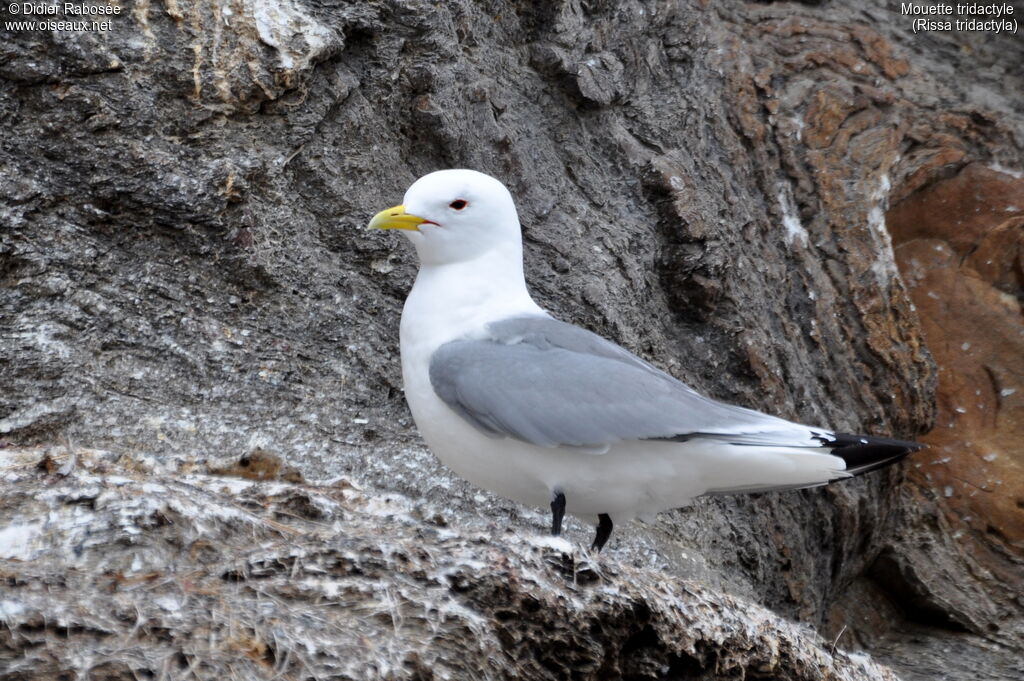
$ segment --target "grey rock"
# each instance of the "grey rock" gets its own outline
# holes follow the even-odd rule
[[[373,212],[395,203],[415,177],[443,167],[472,167],[502,178],[517,198],[525,234],[528,279],[539,302],[561,317],[610,337],[711,396],[809,423],[913,438],[931,425],[934,370],[883,229],[886,205],[949,170],[927,163],[938,149],[955,147],[968,157],[1024,168],[1020,41],[1011,36],[918,34],[885,3],[745,4],[633,2],[485,3],[382,0],[351,4],[247,1],[227,7],[187,1],[135,5],[104,34],[4,30],[0,54],[0,420],[5,438],[18,445],[73,443],[158,462],[168,469],[271,449],[312,481],[346,477],[383,499],[389,493],[445,508],[450,539],[418,537],[423,549],[442,556],[451,546],[489,567],[472,572],[484,592],[508,577],[488,570],[506,527],[524,536],[543,532],[544,514],[496,499],[453,479],[422,447],[402,399],[397,346],[397,317],[415,271],[412,252],[391,236],[361,229]],[[825,490],[711,500],[618,533],[607,555],[646,583],[695,578],[718,609],[742,620],[756,603],[834,638],[840,631],[909,678],[971,678],[968,668],[1012,676],[1020,656],[1021,602],[962,550],[926,492],[901,485],[899,470]],[[405,664],[405,650],[361,648],[352,664],[389,665],[397,679],[422,677],[441,653]],[[576,600],[547,576],[530,597],[584,616],[592,601]],[[633,626],[639,611],[619,601],[587,619],[593,628]],[[606,669],[610,676],[655,669],[679,650],[659,634],[650,661]],[[33,513],[21,478],[6,478],[2,496],[13,519]],[[388,527],[369,528],[345,553],[357,556],[388,537]],[[626,599],[649,612],[670,612],[648,589]],[[37,560],[17,564],[27,583],[47,583]],[[483,630],[498,638],[499,618],[449,644],[466,647]],[[524,629],[485,645],[524,646],[533,634]],[[77,571],[70,587],[90,591],[101,575]],[[386,560],[377,565],[382,584],[402,579]],[[240,587],[230,596],[258,609],[260,599]],[[135,657],[109,652],[110,664],[133,668]],[[783,621],[764,615],[757,625],[789,632]],[[179,575],[174,558],[157,553],[166,574]],[[203,651],[183,653],[186,666],[203,665]],[[93,632],[116,632],[104,611]],[[885,623],[857,620],[864,612],[885,612]],[[153,639],[137,653],[175,649]],[[513,561],[544,562],[521,547]],[[588,530],[570,524],[570,537],[584,542]],[[948,648],[963,662],[942,666]],[[67,626],[87,629],[85,612]]]
[[[75,677],[95,679],[182,678],[482,679],[715,678],[746,675],[798,679],[894,681],[897,676],[862,655],[836,650],[807,627],[788,622],[763,607],[625,562],[593,560],[564,541],[496,532],[492,521],[479,518],[453,532],[443,508],[399,495],[373,496],[340,478],[328,486],[226,478],[134,463],[126,469],[111,452],[22,450],[3,451],[4,481],[15,492],[0,502],[1,566],[18,576],[5,587],[0,606],[0,665],[6,678],[41,679]],[[55,467],[73,455],[79,464],[67,474]]]

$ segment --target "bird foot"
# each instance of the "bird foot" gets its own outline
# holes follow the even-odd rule
[[[555,493],[551,502],[552,518],[551,534],[554,536],[560,536],[566,505],[566,499],[564,494],[560,491]]]
[[[599,514],[599,523],[596,529],[595,537],[592,544],[591,549],[600,552],[606,543],[610,536],[613,528],[613,522],[608,514]]]

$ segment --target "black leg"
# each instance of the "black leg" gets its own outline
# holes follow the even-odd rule
[[[552,535],[557,536],[561,535],[561,529],[566,506],[566,497],[560,490],[555,495],[551,503],[552,517]]]
[[[596,530],[596,534],[591,549],[601,551],[611,534],[613,527],[613,522],[608,514],[599,514],[599,523]]]

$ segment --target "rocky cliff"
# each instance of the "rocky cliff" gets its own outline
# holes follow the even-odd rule
[[[167,674],[317,677],[667,678],[694,677],[875,678],[889,673],[840,651],[864,649],[907,679],[1001,679],[1019,675],[1021,621],[1020,334],[1024,52],[1019,36],[975,33],[919,33],[886,3],[480,2],[376,1],[361,3],[171,0],[125,4],[106,32],[6,30],[0,49],[0,221],[0,433],[5,439],[2,663],[27,679],[85,672],[115,678]],[[517,198],[526,241],[528,278],[537,299],[558,315],[609,336],[714,397],[845,430],[924,436],[933,446],[899,469],[818,491],[709,500],[618,533],[598,562],[540,542],[545,515],[496,499],[449,476],[421,446],[401,397],[396,322],[416,265],[404,243],[361,227],[420,174],[443,167],[472,167],[502,178]],[[210,477],[224,472],[282,479],[261,489]],[[569,538],[585,542],[585,529],[570,524]]]

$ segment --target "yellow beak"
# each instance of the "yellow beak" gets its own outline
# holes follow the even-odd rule
[[[398,205],[379,212],[369,222],[368,227],[374,229],[399,229],[417,231],[419,225],[429,221],[427,219],[406,213],[404,205]]]

